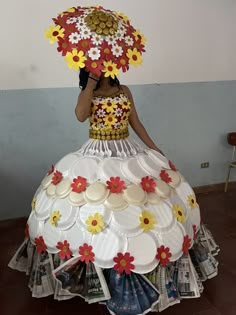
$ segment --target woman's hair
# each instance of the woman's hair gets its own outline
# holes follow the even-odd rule
[[[85,68],[81,68],[80,70],[79,77],[79,86],[83,91],[86,87],[89,75],[89,72],[86,71]],[[110,77],[109,78],[109,82],[111,86],[115,86],[120,87],[120,83],[116,75],[114,79]],[[100,81],[98,81],[96,86],[95,90],[99,88],[100,84]]]

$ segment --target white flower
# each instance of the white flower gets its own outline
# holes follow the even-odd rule
[[[116,122],[114,125],[114,129],[119,129],[121,125],[121,123],[120,122]]]
[[[121,23],[119,23],[117,33],[118,31],[121,35],[122,33],[122,36],[124,36],[126,32],[127,31],[125,26]]]
[[[100,35],[97,34],[93,35],[91,40],[94,45],[101,45],[103,41],[103,37]]]
[[[79,21],[77,21],[76,26],[76,28],[80,31],[86,27],[86,26],[83,20],[82,19]]]
[[[123,51],[122,47],[117,45],[116,43],[115,45],[113,45],[111,50],[112,50],[113,55],[116,57],[118,57],[122,55]]]
[[[98,109],[97,114],[98,117],[101,118],[105,117],[106,113],[103,109]]]
[[[84,39],[89,39],[91,35],[91,31],[86,27],[87,28],[82,28],[81,31],[81,38]]]
[[[98,60],[101,54],[99,49],[96,47],[92,47],[94,48],[90,48],[90,50],[88,52],[88,56],[93,60]]]
[[[115,44],[115,39],[113,35],[109,35],[105,37],[106,41],[109,45],[111,45]]]
[[[120,108],[116,108],[115,113],[116,116],[118,117],[122,116],[123,110]]]
[[[124,38],[124,34],[118,30],[114,36],[114,38],[117,42],[117,40],[122,40]]]
[[[76,23],[77,19],[76,17],[73,17],[69,18],[66,22],[67,24],[71,24]]]
[[[103,123],[99,123],[99,128],[104,129],[105,128],[105,124]]]
[[[134,41],[130,36],[126,36],[125,39],[125,43],[130,46],[133,46]]]
[[[75,32],[73,34],[72,32],[70,36],[69,37],[69,41],[73,44],[77,44],[81,39],[81,35],[79,33]]]

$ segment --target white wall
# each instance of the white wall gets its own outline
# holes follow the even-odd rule
[[[1,6],[0,33],[1,42],[0,63],[0,90],[13,89],[63,87],[74,86],[78,85],[77,73],[68,69],[63,57],[57,52],[55,43],[52,47],[44,37],[44,32],[52,23],[51,18],[56,17],[58,13],[72,6],[100,4],[107,8],[122,12],[129,16],[133,25],[141,30],[147,37],[147,52],[144,56],[144,65],[121,76],[123,83],[132,84],[209,81],[226,80],[236,80],[236,41],[235,37],[236,25],[236,0],[149,0],[145,1],[133,0],[121,0],[117,1],[105,0],[96,1],[92,0],[15,0],[1,2]]]

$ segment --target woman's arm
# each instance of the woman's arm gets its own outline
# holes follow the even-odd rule
[[[79,93],[77,104],[75,110],[75,114],[77,118],[80,122],[84,122],[88,117],[90,113],[91,103],[93,95],[93,92],[96,87],[96,86],[98,79],[94,77],[94,79],[91,79],[89,76],[87,84],[85,89],[81,91],[80,95]]]
[[[131,112],[129,118],[129,122],[132,128],[138,136],[144,143],[146,146],[159,152],[164,155],[162,151],[158,148],[148,134],[145,128],[139,119],[134,103],[132,95],[128,87],[124,86],[122,86],[123,89],[129,98],[130,101],[132,106],[131,108]]]

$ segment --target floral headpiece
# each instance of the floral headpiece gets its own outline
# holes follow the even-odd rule
[[[55,24],[45,31],[45,36],[49,39],[51,44],[57,42],[58,46],[57,49],[64,56],[69,68],[76,70],[83,67],[87,71],[100,76],[103,71],[106,77],[110,76],[113,78],[119,74],[119,70],[125,72],[129,69],[129,65],[137,66],[142,63],[142,54],[145,50],[144,46],[146,41],[145,37],[131,25],[129,19],[125,16],[113,11],[107,10],[100,6],[82,7],[77,7],[71,8],[60,14],[56,18],[52,18]]]

